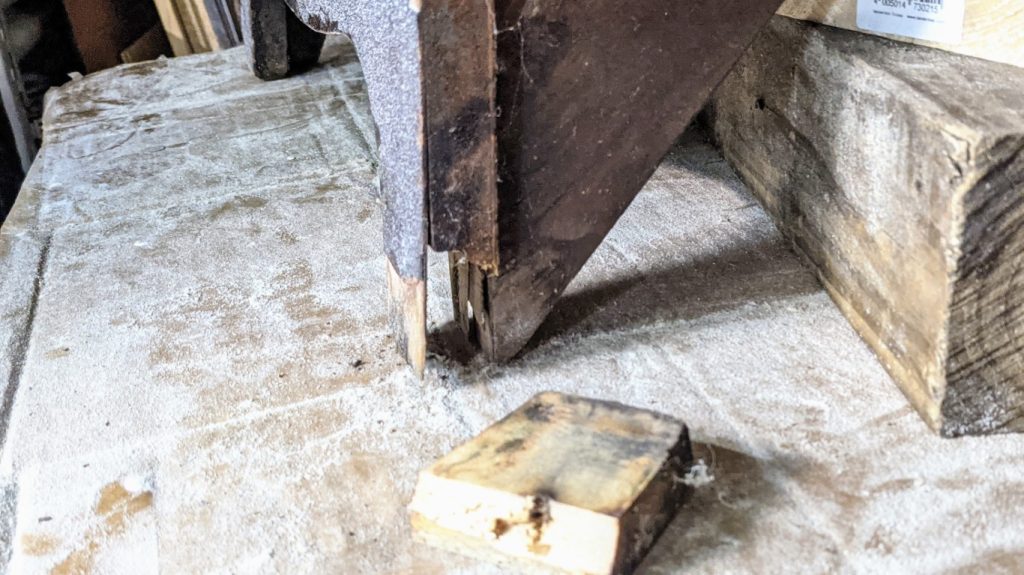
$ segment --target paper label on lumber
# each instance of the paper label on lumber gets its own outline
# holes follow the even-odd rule
[[[936,42],[957,43],[962,40],[964,26],[965,0],[857,0],[857,26],[862,29],[881,33],[899,35]]]

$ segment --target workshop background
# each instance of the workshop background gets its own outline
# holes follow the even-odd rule
[[[490,364],[463,341],[452,308],[451,263],[445,254],[429,255],[427,368],[420,380],[396,352],[385,301],[378,138],[362,68],[348,39],[331,37],[317,67],[285,79],[263,83],[248,68],[240,0],[0,0],[0,573],[533,573],[552,568],[425,543],[411,525],[409,507],[431,465],[541,393],[551,391],[611,401],[679,418],[689,430],[696,471],[686,476],[688,496],[638,568],[637,573],[1024,573],[1024,215],[1024,3],[1019,0],[911,0],[950,16],[941,27],[898,23],[868,13],[881,0],[787,0],[756,37],[520,355],[508,363]]]

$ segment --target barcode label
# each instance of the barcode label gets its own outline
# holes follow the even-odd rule
[[[944,43],[959,43],[962,39],[965,8],[965,0],[857,0],[857,26],[862,29],[880,33],[898,35]]]

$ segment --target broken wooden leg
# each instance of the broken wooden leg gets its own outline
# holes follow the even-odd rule
[[[781,0],[666,0],[550,2],[539,0],[288,0],[247,0],[247,37],[257,75],[270,79],[293,71],[319,50],[319,36],[290,24],[293,19],[321,33],[350,34],[362,64],[380,140],[382,194],[385,201],[385,243],[391,268],[391,307],[399,341],[411,363],[422,372],[424,327],[425,246],[459,253],[453,272],[457,314],[465,327],[472,323],[489,358],[510,359],[526,344],[562,293],[656,168],[659,161]]]
[[[425,252],[428,240],[438,249],[463,251],[481,269],[496,269],[494,124],[493,15],[487,2],[468,0],[429,0],[411,3],[406,0],[245,0],[243,10],[247,41],[255,75],[265,79],[279,78],[316,60],[325,34],[348,34],[352,39],[364,71],[372,111],[379,131],[379,172],[384,203],[384,237],[388,260],[389,312],[400,349],[417,372],[422,373],[425,361]]]
[[[572,572],[592,574],[628,573],[638,565],[677,511],[689,491],[683,480],[690,468],[692,456],[686,425],[671,417],[618,404],[544,392],[472,440],[459,447],[422,472],[410,508],[414,528],[429,541],[467,551],[489,548],[513,557],[538,561]]]
[[[508,360],[522,349],[546,317],[556,301],[655,170],[660,161],[780,2],[776,0],[665,0],[553,2],[529,1],[497,1],[498,39],[498,107],[499,199],[498,230],[501,266],[498,274],[471,273],[459,300],[471,303],[483,350],[492,360]]]

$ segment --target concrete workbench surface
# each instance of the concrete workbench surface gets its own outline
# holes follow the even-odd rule
[[[296,78],[265,84],[250,77],[242,50],[126,66],[72,82],[49,97],[44,148],[0,237],[0,431],[4,436],[0,468],[0,551],[10,573],[105,573],[506,573],[519,569],[435,550],[414,541],[405,512],[420,469],[544,389],[568,392],[662,411],[687,421],[714,479],[698,488],[642,567],[643,573],[1024,572],[1024,442],[1018,435],[943,441],[929,431],[724,161],[696,130],[684,137],[571,288],[526,354],[507,365],[491,366],[467,355],[450,322],[446,256],[432,256],[429,313],[433,353],[424,381],[417,380],[393,349],[385,315],[380,210],[374,193],[373,133],[358,65],[348,45],[335,43],[320,68]]]

